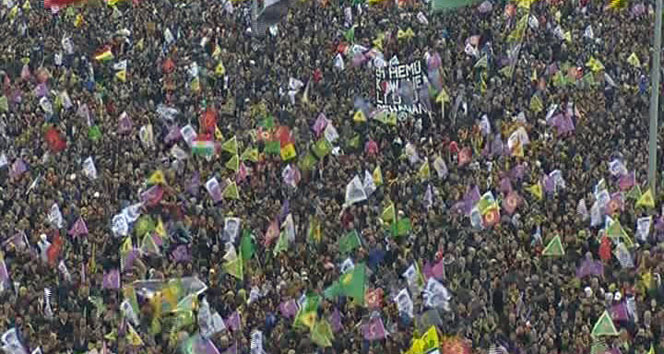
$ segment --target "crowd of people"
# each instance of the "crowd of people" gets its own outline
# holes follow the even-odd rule
[[[0,218],[0,332],[7,353],[261,353],[403,353],[434,326],[442,353],[664,353],[663,220],[660,195],[647,188],[647,123],[654,2],[606,2],[593,0],[487,1],[432,14],[426,1],[291,0],[287,16],[259,35],[252,2],[140,0],[85,3],[46,9],[43,2],[4,0],[0,8]],[[389,119],[376,107],[376,68],[398,63],[421,62],[427,76],[418,98],[428,112]],[[394,93],[413,101],[407,89]]]

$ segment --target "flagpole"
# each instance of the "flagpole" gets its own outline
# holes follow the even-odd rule
[[[655,30],[654,46],[653,57],[651,95],[649,111],[650,120],[649,129],[649,144],[648,179],[649,185],[652,191],[653,195],[656,195],[655,188],[656,190],[657,156],[657,140],[658,120],[659,98],[660,79],[662,30],[662,0],[656,0]]]

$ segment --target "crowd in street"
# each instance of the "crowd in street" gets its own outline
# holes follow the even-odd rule
[[[618,8],[596,0],[484,1],[448,12],[430,13],[428,3],[417,0],[396,1],[292,0],[288,15],[260,36],[255,33],[251,2],[142,0],[77,4],[60,9],[44,9],[43,2],[4,0],[0,8],[0,260],[0,334],[14,328],[20,347],[10,353],[175,353],[190,338],[207,338],[220,353],[403,353],[434,324],[443,343],[463,343],[461,353],[624,353],[664,353],[664,219],[659,192],[647,201],[648,127],[654,3],[633,0]],[[394,57],[400,63],[422,62],[428,76],[419,98],[429,112],[382,122],[376,107],[376,66],[389,66]],[[206,289],[194,295],[193,319],[180,326],[154,320],[168,317],[141,283],[198,278]],[[328,293],[350,266],[366,268],[363,299]],[[450,296],[433,306],[426,296],[430,278],[443,285]],[[223,317],[225,328],[204,336],[203,311]],[[605,310],[611,317],[616,334],[591,335]],[[316,325],[297,325],[316,293]],[[363,183],[365,198],[349,203],[348,192],[356,175]],[[330,322],[333,332],[328,343],[316,336],[320,324]],[[478,207],[490,191],[500,211]],[[385,335],[367,334],[367,325],[380,322]],[[397,299],[405,288],[413,307],[404,309]],[[299,302],[295,316],[282,308],[290,299]],[[229,220],[240,220],[237,236],[228,232]],[[357,233],[357,244],[343,250],[352,231]],[[199,137],[192,142],[185,132],[188,124]],[[120,213],[140,215],[116,224]],[[548,247],[557,236],[564,252]],[[319,155],[321,138],[331,150]],[[208,141],[213,153],[198,154]],[[624,236],[614,236],[617,227],[624,228]],[[272,154],[270,139],[280,142]]]

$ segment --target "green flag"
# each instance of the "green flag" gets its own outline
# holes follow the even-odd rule
[[[259,126],[265,129],[270,129],[274,128],[275,124],[275,120],[273,116],[269,115],[263,119],[260,123]]]
[[[0,112],[5,112],[9,111],[9,107],[7,98],[3,95],[4,96],[0,96]]]
[[[475,3],[479,2],[479,0],[433,0],[431,7],[432,12],[436,12],[452,10],[457,8],[471,5]]]
[[[309,151],[304,155],[300,158],[298,165],[300,169],[305,171],[309,171],[313,170],[317,161],[316,157]]]
[[[324,291],[324,296],[327,298],[331,298],[343,295],[351,298],[355,300],[357,304],[364,305],[365,286],[366,268],[364,263],[359,263],[350,271],[342,275],[339,279]]]
[[[98,141],[101,137],[102,135],[100,130],[98,126],[96,125],[95,125],[89,128],[89,138],[94,142]]]
[[[269,141],[265,143],[264,152],[269,154],[278,155],[279,155],[281,151],[280,142],[278,141]]]
[[[240,159],[239,159],[238,155],[233,155],[233,157],[225,163],[225,167],[236,173],[239,168],[239,163]]]
[[[254,243],[253,239],[249,230],[244,230],[241,242],[240,250],[242,257],[243,261],[249,260],[254,255],[255,249]]]
[[[235,199],[235,200],[239,199],[239,194],[236,182],[232,182],[228,183],[223,192],[223,197],[229,199]]]
[[[143,215],[145,216],[140,217],[136,223],[134,229],[136,236],[142,236],[146,234],[155,230],[155,224],[152,218],[148,215]]]
[[[254,162],[258,162],[259,160],[259,156],[258,149],[253,147],[246,147],[248,148],[244,151],[240,157],[243,161],[248,160]]]
[[[354,43],[355,29],[356,26],[354,24],[351,28],[344,33],[344,37],[348,43]]]
[[[390,202],[384,209],[381,215],[381,217],[382,221],[388,224],[392,223],[396,220],[396,216],[395,207],[393,202]]]
[[[409,218],[402,218],[392,224],[391,229],[392,235],[396,237],[406,236],[407,235],[411,232],[412,228],[411,222]]]
[[[321,299],[320,295],[314,294],[308,294],[306,297],[304,302],[298,311],[294,321],[293,326],[297,328],[302,328],[305,326],[311,330],[313,330],[317,317],[317,312]]]
[[[626,194],[626,198],[632,199],[635,200],[639,200],[641,197],[642,193],[639,185],[634,185],[628,193]]]
[[[312,149],[314,153],[318,158],[322,158],[324,157],[331,152],[333,147],[332,146],[330,142],[324,137],[322,137],[315,143]]]
[[[614,220],[609,226],[606,231],[607,236],[611,238],[620,238],[627,237],[627,235],[625,231],[622,227],[619,221],[620,220]]]
[[[234,155],[238,155],[238,148],[236,136],[233,136],[232,138],[222,144],[222,150],[230,153]]]
[[[618,336],[618,333],[610,316],[607,310],[605,310],[593,327],[591,334],[592,337],[609,336]]]
[[[316,344],[322,347],[328,347],[332,346],[331,340],[335,338],[334,337],[331,327],[329,323],[326,319],[322,318],[315,323],[311,332],[311,340]]]
[[[277,255],[288,248],[289,243],[288,238],[285,232],[283,230],[280,234],[274,249],[273,248],[273,253],[275,256]]]
[[[358,234],[356,230],[354,230],[339,239],[338,246],[340,254],[346,254],[351,252],[355,249],[361,246],[361,242]]]
[[[243,262],[242,257],[237,257],[236,255],[236,257],[232,259],[227,261],[223,264],[223,268],[227,273],[240,280],[243,280]]]
[[[543,257],[544,256],[561,256],[565,254],[564,248],[563,247],[559,236],[555,236],[548,244],[542,252]]]

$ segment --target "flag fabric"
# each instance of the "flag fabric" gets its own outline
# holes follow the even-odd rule
[[[382,221],[388,225],[395,221],[396,221],[396,212],[395,207],[393,202],[390,202],[383,210],[381,217]]]
[[[481,0],[434,0],[432,3],[431,8],[433,12],[436,12],[452,10],[461,7],[472,5],[480,1]]]
[[[335,339],[334,338],[333,331],[331,325],[326,319],[322,318],[315,323],[311,332],[311,338],[313,342],[322,347],[328,347],[332,346],[331,340]]]
[[[289,4],[290,0],[266,0],[264,4],[263,8],[258,15],[257,20],[257,31],[259,35],[264,35],[267,28],[278,23],[283,18],[287,15],[288,11]]]
[[[82,217],[79,217],[72,226],[69,231],[68,234],[75,238],[81,235],[87,235],[88,233],[87,225],[86,224]]]
[[[599,318],[593,327],[591,334],[591,336],[596,338],[603,336],[617,336],[618,333],[608,311],[605,310]]]
[[[283,316],[287,318],[293,318],[297,313],[299,309],[297,302],[294,299],[290,299],[283,302],[279,305],[279,309],[282,315]]]
[[[241,329],[241,323],[240,314],[238,311],[234,311],[224,322],[230,330],[234,331],[235,332]]]
[[[363,335],[365,339],[371,341],[384,339],[388,335],[380,315],[377,315],[369,320],[368,322],[364,324],[362,329]]]
[[[238,153],[238,145],[236,136],[233,136],[232,138],[223,143],[221,147],[223,151],[229,152],[233,155],[237,155]]]
[[[543,257],[544,256],[561,256],[565,254],[564,248],[563,247],[559,236],[555,236],[548,244],[542,252]]]
[[[321,301],[321,297],[316,294],[312,293],[306,295],[301,303],[300,308],[297,314],[293,324],[295,328],[305,326],[311,330],[312,330],[317,319],[317,311]]]
[[[364,305],[366,268],[364,263],[356,264],[353,270],[341,276],[339,280],[325,290],[324,294],[326,298],[332,298],[340,295],[344,295],[353,299],[360,305]]]
[[[120,287],[120,274],[118,270],[117,269],[113,269],[106,272],[104,272],[103,277],[102,288],[105,289],[119,289]]]
[[[649,187],[639,198],[636,203],[636,207],[639,207],[654,208],[655,206],[652,190]]]
[[[111,47],[110,46],[106,46],[100,50],[95,54],[94,59],[98,61],[108,61],[113,60],[114,56],[111,51]],[[56,0],[51,0],[54,1],[58,1]]]
[[[527,188],[528,191],[539,200],[542,200],[543,196],[542,186],[540,182],[536,182],[538,183],[532,185],[528,187]]]
[[[367,196],[363,186],[363,184],[359,177],[356,175],[348,184],[346,187],[345,198],[345,204],[350,205],[366,200]]]
[[[338,247],[341,254],[347,254],[351,252],[355,249],[361,246],[361,241],[358,234],[356,230],[354,230],[339,239]]]
[[[192,154],[196,156],[197,155],[204,156],[208,157],[214,155],[215,147],[213,142],[209,140],[195,140],[192,144],[191,148],[192,150]]]

